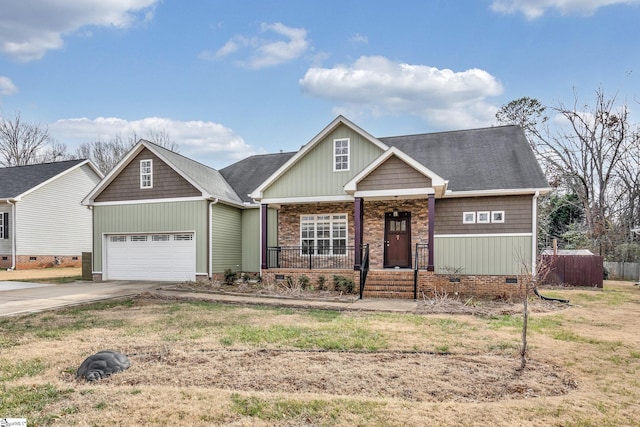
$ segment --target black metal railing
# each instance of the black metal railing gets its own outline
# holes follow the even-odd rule
[[[363,300],[363,295],[367,276],[369,269],[369,245],[365,243],[362,247],[362,260],[360,270],[360,285],[359,298]]]
[[[413,285],[414,295],[414,300],[417,300],[418,276],[418,270],[426,270],[428,266],[428,244],[424,244],[416,243],[415,252],[414,275],[414,281]]]
[[[354,246],[278,246],[278,247],[267,247],[267,260],[268,268],[315,269],[353,269],[355,248]]]

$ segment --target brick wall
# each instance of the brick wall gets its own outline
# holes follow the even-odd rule
[[[497,298],[509,299],[522,297],[525,285],[522,281],[520,277],[514,276],[465,275],[456,275],[456,276],[436,274],[432,272],[420,271],[418,277],[418,293],[420,298],[423,295],[430,298],[435,296],[436,294],[441,295],[445,293],[451,296],[455,295],[464,297]],[[517,283],[506,283],[514,281]]]
[[[290,276],[297,284],[299,277],[304,275],[310,279],[309,284],[317,288],[318,283],[318,279],[321,275],[326,279],[325,286],[333,286],[333,276],[343,276],[348,278],[352,278],[355,284],[356,294],[359,287],[359,278],[360,272],[352,270],[322,270],[286,269],[270,269],[262,271],[262,280],[266,283],[273,283],[281,281],[285,281],[287,276]],[[276,276],[281,277],[283,278],[276,278]]]
[[[16,258],[16,269],[22,270],[27,269],[33,269],[55,267],[82,267],[82,258],[80,255],[76,256],[65,256],[43,255],[18,255]],[[0,258],[0,268],[10,268],[12,265],[12,259],[11,255],[2,255]]]

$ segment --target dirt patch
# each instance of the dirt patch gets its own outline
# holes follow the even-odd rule
[[[81,276],[82,272],[81,268],[67,267],[59,267],[57,268],[29,269],[30,270],[0,270],[0,281],[27,280],[38,280],[51,278],[68,277]]]

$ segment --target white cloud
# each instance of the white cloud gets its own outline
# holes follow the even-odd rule
[[[296,59],[300,57],[307,51],[309,44],[307,38],[307,31],[303,28],[298,28],[288,27],[280,23],[267,24],[263,23],[261,26],[261,33],[275,34],[285,40],[268,39],[257,37],[248,38],[240,35],[235,36],[213,54],[209,51],[204,51],[198,56],[202,59],[216,59],[228,56],[246,49],[250,49],[251,51],[247,58],[240,60],[239,64],[252,69],[259,69],[279,65]]]
[[[18,89],[9,78],[4,76],[0,76],[0,96],[5,96],[14,94],[18,92]]]
[[[541,16],[549,9],[557,9],[562,15],[582,15],[589,16],[595,13],[598,9],[602,7],[620,4],[627,5],[640,4],[640,0],[494,0],[490,8],[496,12],[512,14],[519,12],[523,14],[527,19],[532,20]]]
[[[357,117],[363,110],[375,115],[413,114],[421,117],[432,125],[441,128],[486,126],[492,123],[496,109],[485,100],[489,97],[500,95],[504,89],[495,77],[485,71],[475,68],[460,72],[421,65],[415,65],[393,62],[383,56],[360,57],[353,65],[330,68],[310,68],[300,82],[301,89],[308,95],[329,100],[340,104],[334,112],[343,112],[348,111]]]
[[[166,118],[151,117],[133,121],[112,117],[99,117],[95,119],[79,118],[61,119],[49,125],[50,133],[59,141],[65,143],[72,152],[82,143],[99,140],[106,141],[117,136],[126,140],[135,133],[138,138],[144,138],[148,132],[166,131],[169,136],[178,146],[181,154],[213,167],[220,168],[258,152],[245,143],[242,137],[223,125],[207,121],[178,121]]]
[[[102,26],[120,28],[127,28],[137,21],[147,22],[152,19],[155,6],[160,0],[60,0],[53,2],[44,2],[40,0],[11,0],[3,2],[0,17],[0,52],[10,56],[20,61],[30,61],[42,58],[48,50],[59,49],[64,45],[63,38],[87,26]]]
[[[368,38],[366,35],[362,35],[358,33],[357,33],[351,37],[350,40],[352,42],[357,43],[361,43],[368,44]]]

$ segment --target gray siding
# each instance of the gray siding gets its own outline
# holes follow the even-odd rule
[[[460,274],[477,275],[515,275],[523,273],[522,267],[524,262],[531,269],[532,251],[532,236],[515,236],[441,237],[435,236],[434,259],[436,272],[442,274],[451,273],[451,269],[459,269]]]
[[[169,198],[192,197],[202,196],[200,192],[181,176],[148,149],[144,148],[99,195],[95,198],[96,202],[122,201],[129,200],[143,200]],[[149,160],[153,160],[152,169],[153,177],[152,188],[140,189],[140,160]]]
[[[264,198],[279,198],[325,196],[344,195],[344,185],[381,154],[382,150],[364,138],[359,134],[344,126],[340,126],[315,145],[310,151],[264,192]],[[346,171],[334,172],[333,140],[338,138],[350,138],[350,170]]]
[[[196,256],[196,274],[206,274],[208,270],[207,256],[208,232],[208,204],[206,200],[198,201],[172,202],[99,206],[93,207],[94,229],[94,261],[94,272],[102,272],[102,234],[121,233],[195,232]]]
[[[438,199],[435,205],[435,234],[483,234],[506,233],[532,233],[532,203],[533,197],[529,195],[517,196],[484,197],[466,198]],[[505,211],[505,223],[475,224],[463,224],[463,213],[469,211],[477,212],[482,211]]]
[[[52,255],[79,256],[84,251],[91,251],[92,244],[91,237],[92,230],[91,211],[86,207],[81,205],[81,200],[99,183],[99,178],[89,165],[84,165],[59,177],[25,196],[22,201],[16,202],[16,249],[17,255]]]
[[[242,210],[222,204],[214,204],[212,211],[212,233],[213,237],[212,246],[212,259],[213,265],[212,269],[214,273],[221,273],[228,269],[239,271],[243,271],[242,258]]]
[[[9,220],[10,224],[9,233],[9,239],[0,239],[0,256],[10,256],[12,252],[12,238],[14,231],[13,229],[12,206],[6,203],[0,202],[0,215],[6,212],[9,213]]]
[[[425,188],[433,186],[431,180],[404,162],[396,156],[391,156],[374,171],[357,184],[358,191],[377,190],[400,189],[419,188]]]

